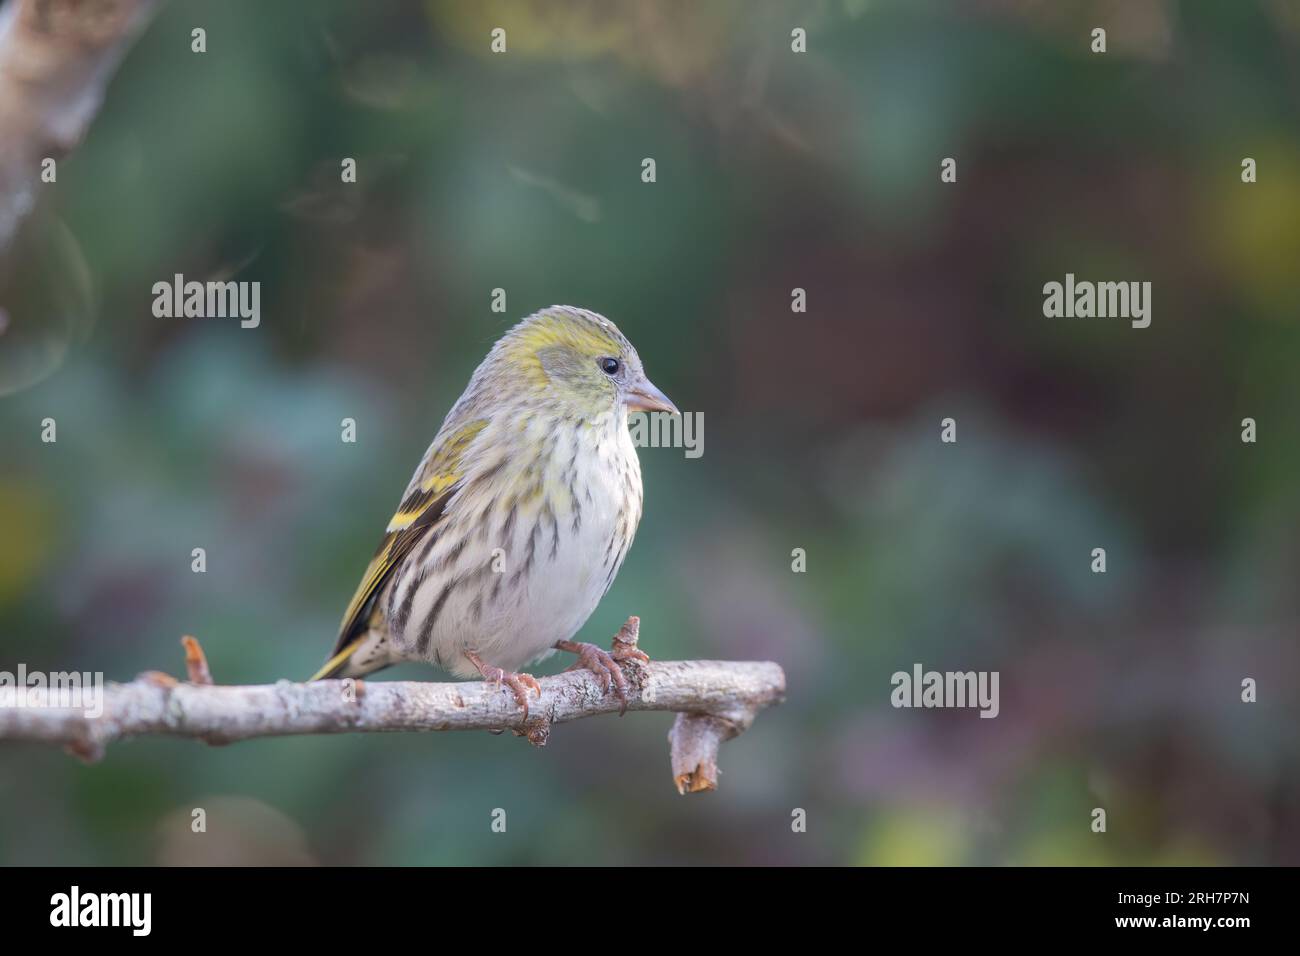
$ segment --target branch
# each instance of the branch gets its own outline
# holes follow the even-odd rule
[[[151,671],[126,684],[109,683],[103,690],[101,714],[95,707],[16,706],[16,701],[0,701],[0,739],[62,745],[89,762],[100,759],[109,743],[125,738],[150,735],[194,738],[216,745],[263,737],[331,733],[466,730],[514,731],[539,747],[545,744],[552,725],[593,716],[620,712],[624,704],[614,693],[604,693],[594,673],[583,669],[540,679],[541,697],[530,700],[530,717],[521,725],[519,708],[510,690],[485,682],[444,683],[331,680],[306,684],[283,681],[273,685],[233,686],[184,682]],[[716,789],[718,744],[748,728],[760,709],[783,701],[786,681],[779,665],[769,662],[669,661],[646,663],[628,659],[620,662],[628,679],[627,711],[671,711],[680,715],[669,734],[673,779],[681,793]],[[187,660],[192,678],[208,670],[196,643],[186,642]]]
[[[150,18],[159,0],[12,0],[0,8],[0,252],[9,245],[21,221],[34,205],[42,159],[63,156],[80,141],[100,107],[107,84],[129,46]]]

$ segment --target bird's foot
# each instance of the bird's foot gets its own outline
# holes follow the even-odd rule
[[[578,661],[566,670],[586,669],[593,672],[600,682],[602,694],[607,693],[612,685],[621,703],[620,716],[626,713],[629,683],[619,661],[634,660],[648,662],[651,658],[636,647],[636,633],[639,626],[639,618],[630,618],[613,640],[613,654],[591,643],[567,641],[557,641],[554,648],[579,655]]]
[[[466,651],[466,656],[475,666],[486,681],[493,683],[499,688],[504,685],[511,689],[517,702],[523,710],[523,721],[528,721],[529,711],[527,690],[531,688],[540,699],[541,693],[541,685],[531,674],[508,672],[501,668],[486,664],[476,653]]]

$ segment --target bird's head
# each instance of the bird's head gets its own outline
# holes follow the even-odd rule
[[[594,418],[611,412],[662,411],[679,414],[673,402],[647,378],[636,350],[611,321],[594,312],[567,306],[552,306],[521,321],[497,344],[503,364],[532,395],[584,418]]]

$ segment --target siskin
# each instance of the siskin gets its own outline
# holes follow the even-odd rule
[[[610,320],[588,310],[556,305],[522,320],[494,345],[447,416],[417,468],[344,616],[333,654],[313,679],[361,676],[402,660],[432,663],[461,678],[480,677],[510,687],[527,717],[527,687],[541,693],[535,678],[518,670],[559,650],[578,654],[578,660],[624,697],[627,683],[615,658],[594,645],[571,641],[613,582],[630,546],[641,516],[643,493],[638,457],[626,423],[630,410],[679,412],[671,401],[647,379],[636,351]]]

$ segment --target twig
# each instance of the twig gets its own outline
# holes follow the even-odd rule
[[[100,107],[107,84],[124,54],[156,9],[159,0],[13,0],[0,7],[0,254],[6,249],[24,216],[33,208],[43,159],[62,157],[80,141]]]
[[[331,733],[466,730],[514,731],[539,746],[545,744],[552,725],[592,716],[619,712],[623,703],[612,693],[602,693],[598,678],[589,671],[573,671],[540,679],[541,698],[531,704],[531,718],[523,726],[511,691],[485,682],[456,683],[329,681],[305,684],[282,681],[273,685],[233,686],[178,681],[152,671],[128,683],[106,685],[97,715],[88,707],[17,706],[15,702],[0,702],[0,741],[27,741],[61,745],[89,762],[101,759],[109,743],[126,738],[151,735],[187,737],[218,745],[262,737]],[[679,716],[669,735],[673,778],[682,793],[716,788],[718,744],[749,727],[759,710],[784,700],[785,680],[781,666],[771,662],[653,661],[623,660],[622,664],[629,683],[627,710],[676,712]],[[204,657],[193,638],[186,642],[187,660]]]
[[[186,635],[180,640],[185,651],[185,659],[188,679],[191,683],[199,685],[210,685],[214,683],[204,651],[196,638]]]

